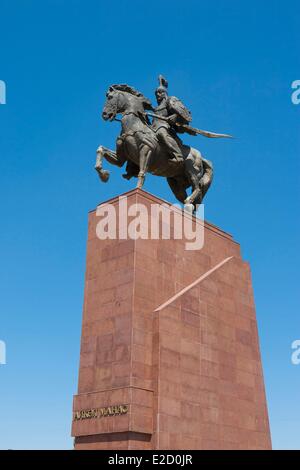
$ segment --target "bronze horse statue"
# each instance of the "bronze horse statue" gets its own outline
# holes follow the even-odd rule
[[[111,164],[121,167],[127,162],[127,174],[122,175],[129,180],[133,175],[138,178],[137,187],[142,189],[147,171],[154,175],[166,177],[169,185],[175,196],[182,204],[195,206],[201,203],[211,183],[213,175],[212,163],[202,157],[201,153],[196,149],[180,142],[182,157],[179,161],[172,161],[166,149],[156,137],[145,111],[153,109],[150,101],[142,94],[128,85],[112,85],[106,93],[106,100],[102,114],[103,119],[113,121],[117,114],[121,114],[121,132],[117,140],[117,151],[113,151],[102,146],[97,149],[97,156],[95,168],[103,182],[107,181],[110,173],[102,168],[103,157]],[[192,191],[189,197],[186,190],[191,187]]]

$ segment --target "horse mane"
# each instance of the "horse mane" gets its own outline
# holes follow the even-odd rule
[[[109,91],[117,90],[120,91],[129,93],[138,98],[142,100],[144,108],[152,110],[152,105],[149,99],[145,97],[142,93],[138,91],[134,88],[126,84],[114,84],[109,87]]]

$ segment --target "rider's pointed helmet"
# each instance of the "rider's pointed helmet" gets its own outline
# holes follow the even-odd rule
[[[159,81],[159,85],[156,90],[156,93],[158,90],[162,90],[165,91],[166,94],[168,94],[168,81],[161,75],[159,75],[158,80]]]

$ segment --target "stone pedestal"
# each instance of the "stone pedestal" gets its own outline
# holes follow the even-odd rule
[[[239,246],[230,235],[206,222],[204,226],[204,247],[199,250],[186,250],[186,239],[117,239],[98,240],[96,231],[99,218],[93,210],[89,215],[88,242],[78,392],[74,398],[72,431],[77,449],[271,449],[271,443],[249,264],[242,260]],[[127,197],[128,206],[137,203],[150,208],[151,204],[162,204],[162,200],[141,190],[134,190],[122,195]],[[120,201],[116,198],[109,201],[118,212]]]

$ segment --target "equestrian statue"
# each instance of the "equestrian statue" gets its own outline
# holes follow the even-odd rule
[[[147,171],[154,175],[166,177],[169,185],[177,200],[186,205],[194,208],[201,203],[212,181],[213,175],[213,168],[212,163],[201,155],[200,151],[183,143],[178,134],[187,133],[191,135],[203,135],[210,138],[231,137],[227,134],[219,134],[194,128],[189,125],[192,120],[191,113],[181,101],[174,96],[168,96],[168,81],[160,74],[159,79],[159,85],[155,92],[157,106],[153,107],[149,99],[131,86],[124,84],[118,84],[110,86],[106,94],[106,100],[102,114],[103,119],[111,121],[118,120],[116,116],[121,114],[121,131],[117,139],[115,152],[101,145],[97,150],[97,156],[95,168],[102,182],[108,181],[109,172],[102,167],[103,158],[112,164],[121,167],[126,163],[126,172],[122,176],[128,180],[133,177],[137,177],[137,187],[142,189]],[[191,194],[186,193],[191,187]]]

